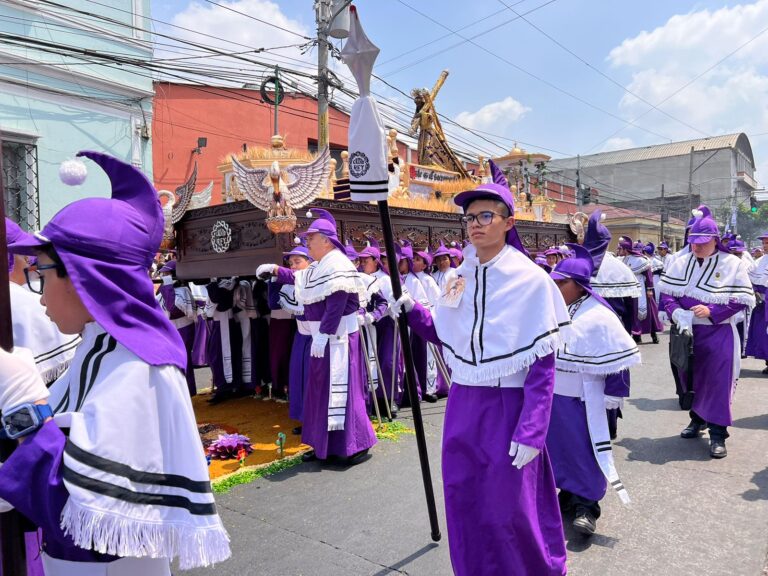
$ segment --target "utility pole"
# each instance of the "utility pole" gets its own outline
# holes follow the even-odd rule
[[[688,218],[690,218],[691,213],[693,209],[692,201],[693,175],[694,170],[693,166],[694,158],[694,146],[691,146],[690,155],[689,173],[688,188]]]
[[[662,183],[661,190],[661,199],[660,222],[660,242],[664,242],[664,226],[667,215],[665,204],[665,187]]]
[[[328,28],[331,22],[331,0],[316,0],[317,39],[318,59],[318,146],[318,152],[328,146],[329,138],[328,95],[328,53],[329,49],[328,36]]]
[[[576,183],[576,202],[577,206],[582,206],[582,195],[580,177],[580,155],[577,155]]]

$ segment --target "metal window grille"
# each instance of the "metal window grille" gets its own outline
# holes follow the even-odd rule
[[[37,145],[32,144],[2,140],[2,174],[6,215],[24,228],[31,231],[40,229]]]

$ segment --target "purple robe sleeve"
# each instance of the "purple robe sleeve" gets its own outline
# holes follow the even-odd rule
[[[652,269],[649,267],[645,272],[646,291],[647,290],[653,290],[654,286],[654,277]]]
[[[268,305],[271,310],[280,310],[281,308],[279,301],[279,294],[282,284],[278,282],[268,282]]]
[[[295,284],[295,277],[293,271],[288,268],[282,267],[278,267],[276,277],[277,278],[276,282],[280,284],[288,284],[292,285]]]
[[[733,302],[726,304],[706,304],[710,311],[710,319],[714,324],[718,324],[726,320],[740,311],[746,309],[748,305]]]
[[[163,299],[165,307],[170,316],[170,319],[175,320],[184,317],[185,313],[177,308],[175,304],[176,297],[174,284],[165,284],[161,286],[159,291]]]
[[[384,317],[388,317],[388,311],[389,305],[387,300],[379,292],[375,292],[372,296],[371,302],[373,306],[370,312],[374,319],[374,321],[378,321]]]
[[[609,396],[620,397],[629,397],[630,393],[630,373],[628,369],[615,374],[607,375],[605,379],[605,387],[604,394]]]
[[[411,311],[407,314],[409,326],[413,332],[425,340],[439,346],[441,343],[435,328],[431,312],[416,301]]]
[[[325,309],[320,324],[320,333],[331,335],[336,333],[347,304],[349,293],[342,291],[337,291],[328,296],[325,300]]]
[[[523,389],[524,396],[522,409],[514,432],[511,440],[527,446],[541,450],[545,443],[550,419],[555,376],[555,354],[551,353],[546,356],[537,358],[528,370]]]
[[[675,297],[665,293],[660,293],[660,306],[667,314],[671,318],[674,311],[682,307],[678,301]]]

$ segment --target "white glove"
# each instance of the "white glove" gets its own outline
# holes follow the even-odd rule
[[[357,317],[356,317],[358,325],[361,328],[365,326],[366,324],[365,317],[365,313],[358,313]]]
[[[312,357],[323,358],[325,354],[325,349],[329,339],[329,334],[320,333],[318,332],[312,336],[311,348],[310,353]]]
[[[371,326],[375,323],[375,319],[371,313],[365,313],[364,317],[365,321],[366,326]]]
[[[687,332],[692,335],[692,329],[694,313],[689,310],[683,310],[682,308],[678,308],[673,312],[672,317],[673,322],[676,324],[680,332]]]
[[[540,452],[540,450],[512,441],[510,447],[509,455],[514,458],[512,465],[520,469],[524,466],[532,461]]]
[[[257,278],[265,279],[272,276],[276,274],[278,266],[274,264],[262,264],[257,267],[256,274]]]
[[[396,319],[399,315],[401,309],[404,309],[406,313],[410,312],[413,308],[415,303],[412,297],[408,293],[403,293],[397,301],[390,305],[389,312],[393,319]]]
[[[33,356],[30,350],[16,346],[12,354],[0,349],[0,412],[4,413],[16,407],[26,403],[33,403],[49,398],[49,393],[35,365]]]
[[[604,401],[606,410],[619,409],[623,407],[623,398],[609,395],[604,395]]]
[[[11,511],[14,507],[4,499],[0,499],[0,514],[5,513]],[[2,463],[0,461],[0,467],[2,467]]]
[[[166,275],[161,277],[162,283],[163,285],[167,285],[172,284],[174,280],[173,279],[171,275]]]

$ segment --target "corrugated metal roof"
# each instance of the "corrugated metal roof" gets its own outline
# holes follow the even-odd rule
[[[685,141],[593,154],[580,157],[582,167],[589,167],[627,163],[631,162],[688,155],[692,147],[697,151],[728,149],[739,147],[747,156],[754,165],[751,146],[747,137],[743,132]],[[576,156],[571,158],[553,159],[548,164],[548,169],[552,171],[560,169],[567,170],[576,170],[578,161]]]

